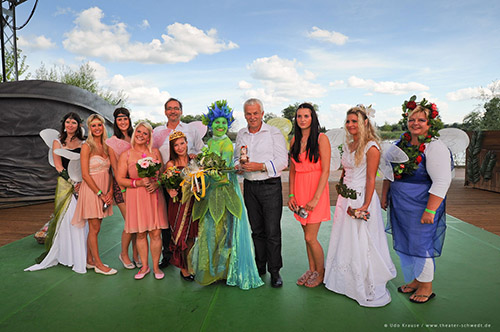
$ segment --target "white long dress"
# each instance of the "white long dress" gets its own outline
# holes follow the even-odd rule
[[[345,172],[344,183],[348,187],[357,191],[357,199],[351,199],[338,196],[326,262],[324,283],[327,289],[347,296],[355,300],[362,306],[373,307],[384,306],[392,300],[385,284],[396,276],[396,269],[390,257],[382,216],[379,199],[375,191],[368,209],[371,217],[366,221],[358,219],[354,219],[347,215],[347,207],[358,208],[363,205],[365,197],[366,173],[366,153],[371,146],[380,147],[372,141],[367,144],[365,151],[365,155],[360,165],[355,166],[354,153],[349,151],[345,145],[342,159],[342,163]]]
[[[59,219],[51,221],[56,223],[56,227],[52,244],[49,251],[42,261],[38,264],[32,265],[23,271],[36,271],[49,268],[58,264],[72,267],[72,270],[78,273],[86,273],[87,242],[88,230],[88,224],[85,222],[85,227],[81,228],[73,226],[71,222],[77,206],[77,201],[71,190],[68,194],[70,196],[69,201],[66,206],[60,208],[65,209],[62,213]],[[61,178],[58,178],[58,186],[66,187],[71,185]],[[69,162],[66,158],[62,157],[63,165],[66,168]]]
[[[88,224],[83,228],[79,228],[72,225],[71,222],[76,206],[77,202],[74,196],[72,196],[67,210],[58,226],[60,227],[56,231],[52,246],[47,255],[40,264],[36,264],[25,269],[24,271],[36,271],[49,268],[58,264],[61,264],[72,268],[72,270],[78,273],[86,273],[86,241],[88,233]]]

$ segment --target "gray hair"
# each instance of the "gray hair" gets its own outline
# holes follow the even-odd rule
[[[264,109],[262,102],[259,99],[255,98],[251,98],[244,102],[243,108],[244,110],[246,106],[249,106],[257,104],[260,106],[260,109],[263,113]]]

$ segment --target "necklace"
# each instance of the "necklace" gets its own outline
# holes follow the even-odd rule
[[[402,179],[403,174],[412,175],[418,168],[423,158],[422,155],[424,152],[426,147],[425,144],[430,142],[433,136],[429,134],[425,136],[422,135],[418,137],[419,144],[415,145],[410,144],[411,140],[411,135],[409,131],[408,131],[403,134],[401,139],[396,145],[406,153],[409,159],[407,162],[403,163],[397,164],[393,167],[395,179]]]

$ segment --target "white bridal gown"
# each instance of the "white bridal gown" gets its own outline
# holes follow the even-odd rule
[[[354,156],[344,144],[344,152],[342,158],[342,164],[345,171],[344,184],[358,192],[357,199],[350,199],[338,196],[326,262],[324,283],[328,289],[334,292],[345,295],[357,301],[360,305],[370,307],[384,306],[392,300],[385,284],[396,276],[396,269],[390,257],[381,211],[380,202],[375,190],[368,210],[371,216],[367,221],[351,218],[346,212],[348,207],[358,208],[363,205],[365,197],[366,171],[366,151],[373,146],[378,147],[373,141],[367,144],[362,162],[356,167],[354,161]]]

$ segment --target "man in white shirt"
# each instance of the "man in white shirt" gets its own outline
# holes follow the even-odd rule
[[[156,127],[153,132],[153,147],[158,148],[162,156],[163,162],[166,163],[170,160],[170,155],[169,136],[175,131],[182,131],[186,136],[188,143],[188,153],[191,159],[201,152],[201,150],[204,145],[201,135],[194,127],[180,121],[182,114],[182,105],[180,101],[174,98],[169,98],[165,104],[165,114],[168,120],[166,125]],[[162,238],[163,246],[162,255],[163,257],[160,263],[160,268],[164,268],[168,266],[172,254],[169,249],[169,245],[171,236],[171,229],[162,229]],[[165,198],[168,203],[169,195],[165,193]]]
[[[280,130],[263,122],[264,112],[262,102],[255,98],[247,100],[244,104],[244,113],[248,126],[240,130],[237,135],[235,150],[235,167],[241,171],[244,177],[244,200],[252,230],[252,236],[255,248],[256,264],[261,275],[266,273],[266,266],[271,275],[271,287],[282,287],[283,282],[279,272],[282,266],[281,245],[281,220],[283,203],[282,194],[281,173],[288,165],[288,156],[285,139]],[[246,146],[248,161],[240,163],[240,154],[241,148]]]

